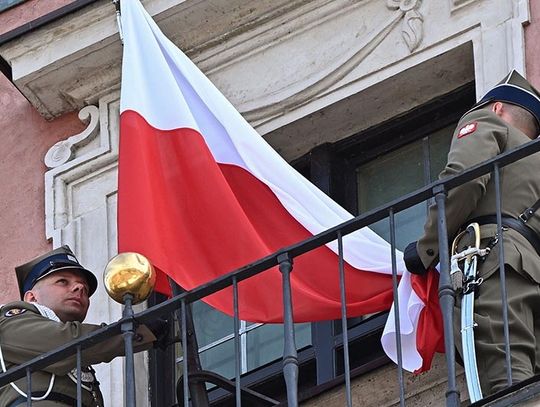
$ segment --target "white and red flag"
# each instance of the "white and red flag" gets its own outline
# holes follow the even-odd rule
[[[297,172],[272,149],[210,81],[160,30],[138,1],[122,1],[122,22],[124,41],[120,113],[120,140],[118,216],[119,252],[134,251],[146,255],[158,270],[157,290],[169,293],[168,275],[185,289],[189,290],[350,219],[351,215]],[[344,237],[344,250],[347,312],[350,317],[388,309],[392,305],[391,246],[367,227]],[[296,322],[336,319],[341,316],[337,247],[335,242],[295,258],[291,276],[294,318]],[[281,276],[276,267],[239,283],[239,318],[255,322],[282,322],[282,299]],[[232,315],[233,301],[231,289],[225,289],[205,299],[211,306]],[[413,337],[410,364],[408,351],[404,350],[404,366],[410,370],[418,370],[424,362]],[[415,328],[426,303],[419,299],[412,313],[405,314]],[[402,254],[397,252],[398,274],[404,271]],[[404,294],[416,298],[410,287]],[[407,335],[417,335],[412,329]]]

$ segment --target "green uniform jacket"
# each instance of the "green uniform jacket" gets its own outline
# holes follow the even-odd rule
[[[51,320],[41,315],[35,306],[28,302],[18,301],[0,307],[0,346],[7,369],[15,365],[20,364],[102,327],[102,326],[77,322],[70,322],[64,323]],[[76,354],[47,367],[44,371],[33,372],[32,377],[32,392],[47,391],[52,374],[56,375],[52,391],[77,399],[76,383],[67,374],[76,367]],[[119,335],[83,351],[82,356],[82,366],[111,361],[115,357],[123,355],[124,351],[124,344],[123,337]],[[103,406],[102,397],[97,383],[87,385],[92,390],[82,389],[83,405],[87,407]],[[139,351],[149,348],[152,342],[156,339],[149,329],[140,325],[135,336],[134,351]],[[8,384],[0,389],[0,406],[7,406],[20,395]],[[35,401],[32,405],[43,407],[63,405],[48,401]],[[19,389],[26,393],[27,386],[25,377],[15,382]]]
[[[468,113],[462,117],[453,136],[447,163],[439,178],[455,175],[477,164],[531,141],[524,133],[502,120],[494,113],[486,109],[479,109]],[[446,217],[449,241],[450,245],[461,226],[476,217],[495,214],[495,185],[490,173],[449,191],[446,203]],[[527,208],[534,204],[540,197],[540,153],[536,153],[500,169],[502,207],[502,213],[516,218]],[[511,229],[504,232],[504,249],[505,263],[511,266],[517,271],[540,283],[540,260],[535,250],[529,242],[517,232]],[[423,236],[419,240],[417,244],[418,254],[426,268],[435,265],[438,261],[439,246],[438,245],[437,210],[434,204],[430,209]],[[479,274],[486,279],[498,269],[499,261],[497,245],[480,267]],[[486,225],[481,227],[482,242],[484,246],[496,233],[497,225]],[[540,213],[536,213],[527,223],[536,233],[540,233]]]

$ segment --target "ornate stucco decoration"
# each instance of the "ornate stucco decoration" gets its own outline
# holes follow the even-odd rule
[[[338,83],[356,68],[385,40],[392,30],[402,22],[402,36],[411,53],[417,49],[423,39],[423,16],[418,10],[421,4],[421,0],[387,0],[386,8],[395,12],[376,29],[370,32],[363,41],[359,42],[357,48],[353,49],[343,58],[337,60],[335,67],[325,71],[322,77],[320,76],[310,84],[297,92],[282,99],[250,109],[246,109],[241,111],[245,118],[250,121],[266,120],[308,103]]]
[[[423,16],[419,13],[418,8],[422,0],[388,0],[387,5],[388,9],[399,10],[403,17],[402,28],[402,35],[410,51],[412,52],[417,48],[421,41],[423,36],[423,32],[422,28],[423,24]]]
[[[80,133],[72,136],[65,140],[62,140],[58,142],[49,149],[44,159],[45,164],[49,168],[54,168],[67,162],[73,157],[75,148],[80,148],[86,145],[98,134],[99,116],[99,111],[97,107],[90,105],[80,110],[78,116],[81,121],[88,124],[87,128]]]

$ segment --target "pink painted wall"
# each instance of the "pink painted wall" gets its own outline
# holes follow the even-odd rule
[[[18,298],[18,290],[14,272],[15,267],[50,249],[50,243],[45,240],[44,215],[44,173],[47,169],[43,163],[43,159],[48,149],[56,142],[79,132],[85,127],[79,120],[75,113],[68,114],[51,122],[45,121],[21,94],[4,76],[0,74],[0,142],[1,146],[0,163],[0,247],[0,276],[2,276],[2,286],[0,290],[0,304]]]
[[[526,57],[526,65],[527,77],[532,84],[538,89],[540,89],[540,9],[540,0],[529,0],[531,15],[531,22],[525,29]]]
[[[29,0],[17,6],[0,13],[0,34],[8,32],[26,23],[34,20],[56,9],[73,2],[73,0]]]
[[[18,288],[14,272],[15,267],[50,249],[51,245],[45,238],[44,215],[44,173],[47,169],[43,163],[44,154],[55,143],[81,131],[85,127],[78,119],[75,112],[50,122],[45,121],[13,85],[0,73],[0,142],[1,146],[0,165],[0,238],[2,244],[0,250],[0,275],[2,279],[2,287],[0,291],[0,304],[18,298]],[[7,32],[69,3],[74,0],[30,0],[0,14],[0,35]]]

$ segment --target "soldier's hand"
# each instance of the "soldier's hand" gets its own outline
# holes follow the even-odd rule
[[[427,273],[427,270],[423,264],[418,254],[417,247],[417,241],[408,244],[404,251],[404,261],[407,269],[410,273],[419,275],[423,275]]]
[[[154,343],[154,347],[161,348],[159,349],[165,350],[169,344],[169,320],[162,318],[158,318],[145,324],[152,332],[156,338],[156,340]]]

